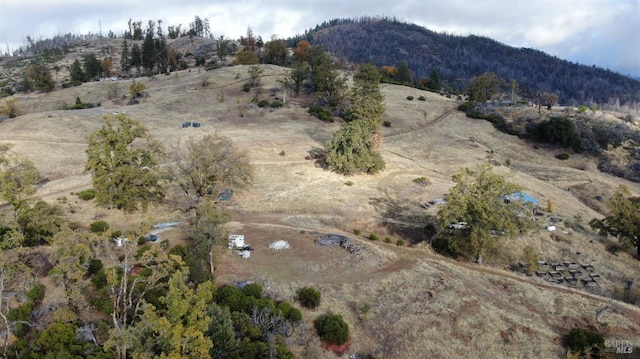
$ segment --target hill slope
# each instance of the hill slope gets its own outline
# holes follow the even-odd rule
[[[519,49],[508,46],[488,38],[476,36],[459,36],[437,33],[416,25],[385,19],[366,18],[358,20],[343,19],[330,21],[307,32],[307,37],[311,39],[313,45],[320,45],[337,56],[354,63],[369,61],[378,66],[397,66],[405,60],[417,81],[428,76],[436,69],[444,83],[458,89],[463,88],[470,79],[485,72],[494,72],[506,80],[517,79],[522,91],[534,94],[538,91],[548,91],[556,93],[563,104],[605,103],[619,99],[622,104],[640,101],[640,81],[600,68],[574,64],[533,49],[523,48]]]
[[[14,97],[25,114],[0,123],[0,142],[13,145],[12,150],[30,158],[48,181],[40,186],[38,194],[51,202],[68,195],[69,217],[82,228],[98,215],[117,229],[126,230],[144,222],[186,220],[170,209],[170,201],[142,216],[128,216],[75,199],[70,192],[90,187],[90,179],[82,174],[85,158],[85,137],[100,126],[101,115],[122,112],[144,124],[168,148],[216,131],[232,139],[237,146],[247,150],[257,175],[252,189],[233,195],[234,220],[229,231],[243,234],[256,250],[247,261],[222,248],[216,249],[220,256],[216,278],[220,284],[249,279],[261,283],[274,298],[292,298],[296,289],[307,284],[321,289],[323,301],[319,310],[304,313],[305,321],[296,331],[292,345],[297,354],[307,351],[309,357],[336,358],[315,343],[311,323],[316,316],[328,312],[341,313],[352,329],[352,352],[392,358],[449,357],[561,357],[564,352],[560,337],[573,327],[591,327],[600,331],[608,338],[622,338],[640,346],[640,309],[614,301],[614,309],[596,320],[594,314],[608,302],[606,298],[495,268],[453,261],[433,253],[424,243],[407,248],[394,245],[397,239],[416,242],[422,238],[422,229],[438,209],[425,210],[420,204],[443,196],[452,185],[451,176],[461,168],[493,162],[496,172],[519,184],[540,201],[553,200],[555,213],[539,218],[539,228],[528,237],[508,242],[515,262],[524,245],[531,245],[546,261],[573,261],[594,264],[602,277],[600,291],[604,294],[639,275],[638,262],[626,253],[611,254],[604,249],[609,242],[596,239],[583,229],[585,221],[602,214],[598,206],[589,206],[595,194],[607,198],[618,184],[625,184],[638,194],[640,185],[598,172],[592,159],[578,154],[565,161],[554,160],[555,148],[535,148],[524,140],[496,131],[489,122],[470,119],[456,110],[456,102],[443,96],[402,86],[382,85],[387,110],[384,117],[392,126],[383,128],[382,153],[388,168],[378,175],[341,176],[318,167],[306,157],[310,149],[322,146],[340,126],[310,117],[299,98],[278,109],[258,108],[252,101],[254,95],[271,100],[280,95],[275,88],[285,69],[266,65],[260,94],[240,90],[248,75],[246,66],[233,66],[210,71],[185,71],[143,80],[150,94],[137,105],[123,106],[126,101],[108,101],[109,92],[116,86],[124,94],[131,81],[94,82],[45,94]],[[315,246],[313,240],[326,232],[347,235],[366,249],[359,255],[352,255],[341,249]],[[103,102],[100,108],[71,111],[60,110],[62,104],[79,96],[86,102]],[[184,226],[162,234],[173,245],[184,242],[190,228]],[[374,242],[352,234],[354,228],[394,239],[392,243]],[[267,244],[279,239],[287,239],[292,247],[290,251],[272,252]],[[544,228],[555,217],[559,230],[566,232],[556,241]],[[184,121],[199,121],[202,127],[181,128]],[[370,303],[370,313],[363,317],[357,309]],[[430,180],[426,186],[412,182],[421,176]],[[409,96],[424,96],[426,101],[408,101]],[[209,86],[201,86],[207,77]]]

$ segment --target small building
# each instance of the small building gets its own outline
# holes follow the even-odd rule
[[[228,240],[228,247],[229,249],[240,248],[244,248],[245,246],[244,235],[234,234],[230,234]]]
[[[119,248],[130,241],[126,238],[124,237],[117,237],[113,239],[115,240],[114,241]]]

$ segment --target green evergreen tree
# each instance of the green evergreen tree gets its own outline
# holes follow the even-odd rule
[[[127,73],[129,72],[132,66],[130,55],[130,52],[128,44],[126,40],[124,37],[122,47],[120,64],[121,70]]]
[[[370,125],[362,120],[343,123],[330,142],[326,146],[327,157],[326,162],[329,167],[338,173],[346,175],[350,175],[363,172],[364,173],[374,174],[383,170],[385,166],[384,160],[380,154],[376,149],[376,144],[373,140],[370,129]]]
[[[438,72],[435,68],[431,73],[429,78],[428,87],[430,90],[435,91],[440,91],[441,87],[440,77]]]
[[[85,78],[86,80],[90,80],[95,79],[100,77],[102,73],[102,64],[92,52],[83,56],[83,63]]]
[[[341,315],[335,314],[329,315],[322,315],[314,321],[315,328],[322,341],[329,344],[342,345],[348,341],[349,337],[349,328],[347,323],[343,319]]]
[[[69,68],[71,79],[72,81],[83,82],[87,79],[84,72],[82,68],[82,65],[79,59],[76,59]]]
[[[124,114],[119,114],[114,116],[104,116],[102,128],[90,134],[88,138],[88,147],[86,151],[88,159],[84,171],[91,174],[94,188],[96,192],[96,201],[99,205],[108,206],[114,206],[127,212],[135,212],[140,204],[145,211],[150,202],[160,200],[164,196],[159,174],[156,169],[158,156],[162,154],[161,145],[150,138],[147,128]],[[145,142],[144,146],[140,145],[140,141]]]
[[[398,70],[397,79],[400,83],[410,83],[412,80],[412,76],[411,72],[408,67],[408,65],[406,61],[404,61],[398,66]]]
[[[135,70],[139,73],[140,72],[140,68],[142,65],[142,52],[139,45],[135,42],[131,49],[131,67],[137,69]]]
[[[191,289],[186,282],[187,275],[179,269],[169,278],[167,294],[160,300],[165,308],[161,309],[149,304],[144,305],[142,314],[139,322],[135,324],[134,331],[137,335],[139,344],[135,346],[132,352],[132,357],[198,358],[206,358],[213,347],[213,342],[205,333],[210,329],[211,319],[207,312],[208,304],[212,301],[215,288],[211,282],[202,283],[196,290]]]
[[[385,110],[384,101],[384,97],[380,91],[380,74],[376,67],[370,63],[366,63],[359,68],[354,76],[349,98],[351,104],[347,109],[347,120],[352,121],[362,121],[368,124],[370,134],[379,134],[381,131],[381,119]]]
[[[156,63],[159,69],[159,73],[165,73],[170,71],[169,63],[169,51],[165,37],[161,37],[155,40],[156,58]]]
[[[213,346],[209,352],[211,358],[218,359],[233,358],[237,353],[240,343],[240,342],[235,335],[234,325],[229,307],[217,305],[214,301],[207,307],[207,313],[211,320],[206,335],[213,341]]]
[[[141,58],[142,64],[148,73],[150,73],[156,65],[157,52],[153,36],[153,31],[147,31],[144,40],[142,47]]]
[[[377,149],[379,145],[381,128],[381,117],[385,110],[384,99],[379,87],[380,75],[377,69],[371,63],[363,64],[354,76],[354,84],[350,94],[350,105],[347,109],[346,119],[351,122],[345,122],[326,146],[327,155],[326,164],[336,172],[349,175],[361,172],[373,174],[383,170],[385,165],[381,155]]]

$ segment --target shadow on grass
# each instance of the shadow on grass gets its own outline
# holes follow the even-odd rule
[[[433,225],[428,225],[435,223],[436,218],[428,213],[416,203],[411,201],[389,198],[371,198],[369,202],[375,208],[381,219],[379,224],[387,230],[390,235],[396,236],[408,241],[411,244],[416,244],[426,240],[430,240],[436,233],[433,229]]]

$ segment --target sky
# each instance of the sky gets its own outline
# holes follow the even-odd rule
[[[283,38],[299,34],[325,21],[337,18],[357,18],[363,16],[386,16],[422,26],[433,31],[465,36],[470,34],[488,37],[510,46],[533,48],[559,58],[589,66],[594,65],[640,79],[640,0],[387,0],[273,0],[269,1],[251,0],[156,0],[152,1],[110,0],[0,0],[0,53],[14,50],[26,43],[26,36],[37,39],[68,33],[83,34],[90,33],[106,35],[110,30],[119,35],[128,28],[128,20],[141,20],[145,29],[148,20],[162,20],[163,27],[180,24],[186,29],[196,15],[203,19],[208,18],[213,36],[223,35],[236,39],[245,34],[249,26],[266,41],[274,35]]]

